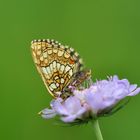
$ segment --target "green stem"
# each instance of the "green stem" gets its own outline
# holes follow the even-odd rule
[[[103,140],[102,134],[100,128],[98,121],[99,120],[95,120],[93,123],[94,130],[97,138],[97,140]]]

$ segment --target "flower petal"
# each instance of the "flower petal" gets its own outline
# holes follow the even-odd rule
[[[134,91],[137,87],[137,84],[132,84],[134,85],[130,85],[129,90],[130,92]]]
[[[118,81],[119,79],[117,75],[112,76],[114,77],[111,76],[113,80],[114,81]]]
[[[73,96],[69,97],[69,98],[65,100],[64,105],[65,109],[71,114],[74,114],[78,112],[81,108],[81,104],[79,99]]]
[[[129,94],[127,95],[130,96],[134,96],[138,94],[139,92],[140,94],[140,88],[138,88]]]
[[[114,98],[118,100],[120,100],[127,96],[128,92],[129,93],[127,89],[120,88],[120,89],[115,90],[113,94]]]
[[[72,116],[62,117],[61,118],[62,121],[67,123],[72,122],[76,119],[76,115],[70,115]]]
[[[61,101],[63,100],[57,99],[55,101],[54,99],[51,103],[51,106],[58,114],[63,115],[68,115],[69,113],[66,109],[62,104]]]
[[[86,108],[82,107],[76,114],[68,115],[70,116],[61,117],[61,120],[65,122],[72,122],[76,119],[82,119],[82,115],[86,112]]]
[[[86,101],[88,105],[89,103],[89,107],[90,106],[92,111],[96,114],[102,107],[103,109],[103,105],[102,102],[103,104],[101,96],[97,93],[98,94],[94,94],[88,93],[86,95]]]
[[[48,119],[52,118],[56,116],[56,113],[53,109],[49,109],[47,108],[41,111],[41,116],[46,119]]]
[[[81,101],[82,101],[86,98],[85,97],[86,90],[78,91],[80,90],[74,90],[73,92],[74,96],[80,100]]]

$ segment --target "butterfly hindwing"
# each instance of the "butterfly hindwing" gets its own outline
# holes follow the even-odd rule
[[[52,40],[47,40],[43,39],[45,40],[36,40],[32,41],[31,45],[32,53],[33,58],[38,71],[40,73],[45,85],[52,96],[56,97],[60,96],[61,92],[72,82],[73,78],[74,80],[73,76],[82,69],[82,59],[80,58],[78,53],[73,50],[75,49],[65,46],[62,45],[56,41]]]

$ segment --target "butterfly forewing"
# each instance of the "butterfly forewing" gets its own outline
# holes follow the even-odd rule
[[[72,82],[73,78],[74,75],[82,69],[82,61],[78,53],[73,50],[75,49],[65,46],[62,45],[56,41],[47,39],[48,40],[43,39],[45,40],[36,40],[32,41],[31,46],[32,51],[32,55],[38,71],[40,73],[45,85],[52,96],[57,97],[59,97],[63,90]]]

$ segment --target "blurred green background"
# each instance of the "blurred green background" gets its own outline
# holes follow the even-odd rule
[[[108,75],[118,74],[120,78],[128,78],[132,83],[136,83],[140,86],[140,22],[140,1],[136,0],[106,0],[108,1],[100,0],[39,0],[11,0],[13,1],[0,0],[0,37],[1,41],[0,50],[0,99],[0,140],[7,140],[66,140],[84,140],[86,139],[91,140],[96,139],[92,126],[90,124],[78,127],[64,127],[54,125],[54,120],[43,120],[37,113],[49,105],[51,98],[46,89],[33,63],[30,50],[30,43],[32,39],[48,38],[52,38],[69,45],[75,48],[83,58],[86,66],[92,69],[93,80],[105,78]],[[105,140],[125,140],[140,139],[140,108],[140,94],[132,99],[130,103],[121,111],[109,118],[102,118],[100,121],[102,132]]]

